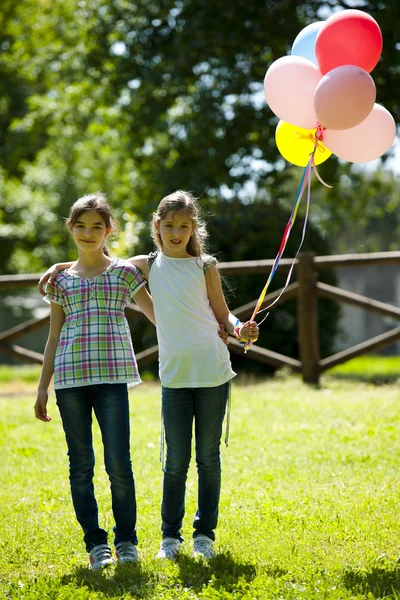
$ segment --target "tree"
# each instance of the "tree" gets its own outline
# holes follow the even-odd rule
[[[309,1],[301,4],[294,0],[260,2],[256,0],[211,3],[206,0],[114,0],[69,0],[41,1],[25,0],[17,6],[8,3],[5,49],[0,65],[22,78],[18,89],[25,89],[25,117],[12,121],[7,147],[12,149],[0,158],[7,171],[23,177],[27,163],[43,169],[42,151],[52,179],[63,182],[61,208],[90,186],[112,191],[116,204],[135,210],[144,219],[154,207],[154,200],[179,187],[192,189],[198,194],[206,191],[213,198],[231,197],[249,201],[257,194],[270,199],[291,174],[291,168],[282,171],[280,157],[274,141],[274,130],[277,120],[265,105],[262,93],[262,83],[266,70],[272,61],[287,53],[296,34],[309,22],[327,15],[327,8],[348,7],[346,3]],[[378,11],[374,2],[360,2],[359,7],[376,17],[381,24],[385,41],[382,60],[374,72],[379,98],[398,119],[400,115],[398,101],[391,92],[399,77],[394,22],[398,28],[399,5],[393,0],[385,2],[385,12]],[[333,159],[321,169],[336,183],[339,179],[341,169]],[[5,155],[14,157],[11,172]]]

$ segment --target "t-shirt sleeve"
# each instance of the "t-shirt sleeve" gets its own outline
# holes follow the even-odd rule
[[[146,281],[143,277],[138,269],[130,264],[130,275],[128,278],[128,289],[129,287],[128,295],[131,300],[139,290],[145,285],[146,285]]]
[[[205,273],[209,267],[213,265],[217,265],[218,263],[217,259],[213,256],[212,256],[206,255],[208,256],[203,256],[203,268]]]
[[[62,306],[64,305],[64,301],[63,290],[57,277],[56,279],[46,285],[46,294],[44,298],[45,301],[50,304],[52,302],[58,304]]]

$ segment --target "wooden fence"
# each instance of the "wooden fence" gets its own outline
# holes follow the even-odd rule
[[[356,254],[317,257],[312,254],[301,254],[295,262],[296,281],[288,286],[275,305],[280,304],[293,297],[297,297],[297,309],[299,360],[277,353],[254,344],[245,354],[248,359],[278,367],[285,366],[302,373],[303,380],[308,383],[317,384],[321,373],[330,368],[360,355],[380,349],[393,343],[400,339],[400,326],[382,334],[321,360],[319,354],[318,311],[318,297],[326,298],[351,305],[385,316],[400,320],[400,308],[319,282],[318,275],[320,271],[331,268],[362,267],[373,265],[400,265],[400,252],[385,252],[369,254]],[[33,319],[0,333],[0,350],[26,362],[42,363],[44,355],[16,345],[15,341],[29,333],[49,324],[49,314],[39,319]],[[219,268],[222,273],[234,275],[264,274],[267,279],[274,260],[259,260],[238,262],[220,263]],[[37,285],[39,274],[26,275],[0,276],[0,290],[18,288]],[[139,367],[158,359],[158,347],[154,346],[137,354],[137,360]],[[258,300],[255,300],[233,310],[234,314],[242,320],[249,319]],[[276,290],[266,296],[261,308],[265,307],[278,298],[282,290]],[[137,306],[129,303],[126,312],[128,317],[134,315],[145,318]],[[243,355],[243,349],[234,338],[230,338],[230,352]],[[288,270],[293,263],[293,259],[281,259],[279,270]]]

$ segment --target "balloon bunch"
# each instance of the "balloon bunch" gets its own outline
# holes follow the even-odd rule
[[[268,279],[255,306],[251,320],[255,320],[256,315],[268,309],[279,300],[289,283],[295,262],[304,241],[310,205],[310,185],[312,169],[322,183],[315,166],[327,160],[333,153],[340,158],[352,162],[367,162],[378,158],[390,148],[396,135],[396,126],[392,115],[382,106],[375,103],[376,87],[370,74],[382,54],[382,35],[378,23],[366,12],[350,9],[335,13],[325,21],[317,22],[307,26],[298,34],[292,46],[291,55],[279,58],[269,67],[264,80],[264,90],[267,104],[280,120],[277,126],[275,137],[278,150],[285,159],[297,166],[305,167],[294,205]],[[262,309],[263,302],[270,283],[276,271],[296,217],[301,198],[306,187],[308,188],[306,215],[300,244],[285,284],[279,295],[272,304]],[[251,345],[250,341],[245,346],[245,352]]]
[[[313,148],[316,126],[321,125],[324,130],[314,156],[315,165],[322,163],[333,153],[340,158],[352,162],[366,162],[378,158],[390,148],[395,138],[396,126],[392,115],[382,106],[375,103],[376,95],[375,84],[370,74],[380,58],[382,49],[382,35],[378,24],[368,13],[350,8],[334,14],[325,21],[317,22],[307,26],[298,34],[292,46],[291,55],[279,58],[269,68],[265,76],[264,87],[266,101],[271,109],[280,120],[276,130],[276,141],[278,149],[284,158],[298,166],[306,166]]]

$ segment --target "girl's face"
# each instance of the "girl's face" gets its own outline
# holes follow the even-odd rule
[[[187,251],[186,248],[191,236],[195,230],[191,217],[185,212],[178,212],[170,210],[156,225],[158,230],[163,244],[163,252],[167,257],[176,258],[184,258],[190,256]]]
[[[107,228],[102,216],[95,210],[89,210],[82,213],[78,218],[73,225],[69,227],[74,240],[79,250],[83,250],[86,252],[93,252],[103,248],[104,241],[110,232],[111,228]]]

